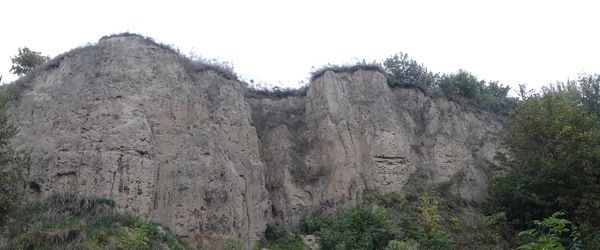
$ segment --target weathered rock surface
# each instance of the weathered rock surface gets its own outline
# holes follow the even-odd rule
[[[216,249],[227,238],[240,238],[249,246],[260,237],[267,223],[275,223],[287,227],[296,227],[303,213],[317,207],[333,208],[351,201],[361,190],[398,191],[411,184],[443,189],[467,204],[480,202],[488,183],[490,165],[499,142],[497,135],[502,129],[502,121],[493,115],[468,109],[442,98],[431,98],[415,89],[390,89],[382,73],[362,70],[351,73],[326,73],[311,83],[306,95],[280,99],[246,98],[241,84],[210,70],[195,70],[175,52],[137,36],[118,36],[102,40],[96,45],[72,51],[25,83],[26,88],[8,110],[18,131],[13,143],[16,151],[28,157],[29,165],[26,174],[26,193],[33,199],[45,197],[54,192],[78,192],[112,198],[122,207],[163,224],[192,244]]]
[[[27,153],[30,163],[26,178],[28,193],[33,197],[43,197],[55,192],[79,192],[112,198],[120,205],[140,215],[145,215],[167,226],[190,242],[208,246],[217,245],[225,238],[241,238],[248,242],[254,241],[264,230],[269,208],[264,184],[265,168],[259,156],[258,143],[249,107],[244,98],[242,87],[238,82],[226,79],[212,71],[189,72],[177,54],[135,36],[110,38],[66,56],[56,68],[38,75],[27,85],[29,89],[21,93],[10,114],[19,131],[14,140],[17,152]]]
[[[383,74],[369,71],[359,71],[352,73],[337,73],[327,72],[321,77],[312,82],[305,97],[296,97],[284,99],[250,99],[258,135],[261,142],[261,155],[267,166],[267,188],[272,203],[273,223],[292,228],[298,224],[303,212],[317,208],[333,208],[352,200],[365,189],[383,192],[400,191],[411,181],[421,188],[440,189],[468,204],[477,204],[482,200],[490,177],[490,166],[499,143],[498,134],[503,128],[503,122],[496,116],[466,109],[460,105],[442,98],[432,99],[416,89],[390,89]]]

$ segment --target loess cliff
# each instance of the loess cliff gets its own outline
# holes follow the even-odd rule
[[[361,70],[339,73],[327,72],[310,83],[306,95],[278,98],[246,96],[243,84],[217,69],[195,65],[172,50],[137,35],[106,37],[94,45],[74,50],[58,57],[20,83],[22,89],[9,107],[12,122],[18,130],[11,146],[28,161],[25,177],[24,192],[29,199],[41,199],[56,193],[74,192],[111,198],[121,207],[167,226],[175,233],[194,246],[218,247],[228,238],[240,238],[248,247],[261,237],[268,222],[292,229],[297,226],[302,215],[317,208],[332,209],[352,201],[364,190],[381,192],[398,191],[415,188],[442,190],[467,206],[477,206],[483,198],[493,170],[493,157],[500,144],[498,136],[503,129],[503,120],[495,115],[467,108],[443,98],[432,98],[415,89],[390,88],[383,73],[375,71]]]

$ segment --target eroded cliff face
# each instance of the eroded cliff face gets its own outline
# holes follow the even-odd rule
[[[42,198],[54,192],[79,192],[114,199],[119,206],[162,223],[194,245],[218,246],[225,238],[241,238],[248,243],[255,240],[264,230],[269,208],[267,194],[264,185],[265,167],[259,155],[259,149],[250,109],[243,95],[243,89],[238,82],[226,79],[212,71],[194,72],[188,71],[177,54],[135,36],[110,38],[66,56],[57,67],[34,77],[10,111],[12,120],[19,130],[14,139],[15,150],[28,156],[30,165],[26,172],[27,192],[33,198]]]
[[[352,73],[336,73],[328,72],[311,83],[306,96],[274,100],[270,99],[250,99],[258,135],[261,142],[261,155],[267,166],[267,188],[272,203],[273,223],[292,228],[297,225],[303,214],[316,208],[334,208],[353,200],[361,192],[366,189],[382,192],[405,191],[407,186],[440,191],[466,204],[478,204],[483,198],[491,175],[494,155],[500,143],[498,135],[503,128],[502,119],[490,114],[470,110],[443,98],[430,98],[417,89],[389,88],[382,73],[369,71],[359,71]]]
[[[176,53],[136,36],[116,37],[101,40],[97,45],[75,50],[23,84],[25,88],[8,110],[18,131],[13,141],[14,149],[30,161],[25,176],[27,196],[33,199],[43,198],[55,192],[75,192],[112,198],[119,206],[163,224],[193,245],[217,248],[228,238],[240,238],[250,247],[262,234],[268,222],[292,228],[296,226],[304,213],[316,208],[334,208],[352,201],[360,191],[367,189],[384,192],[405,190],[408,185],[437,188],[446,187],[449,193],[467,204],[480,202],[487,187],[492,159],[499,142],[497,135],[502,129],[502,121],[493,115],[469,110],[442,98],[431,98],[414,89],[390,89],[382,73],[362,70],[351,73],[326,73],[311,83],[306,96],[271,99],[246,98],[241,83],[210,70],[195,70]]]

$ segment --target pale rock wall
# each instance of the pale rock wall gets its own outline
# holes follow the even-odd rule
[[[26,154],[30,162],[26,178],[28,194],[34,198],[42,198],[54,192],[80,192],[114,199],[118,205],[139,215],[146,216],[165,225],[191,243],[209,246],[222,244],[224,238],[240,238],[249,244],[262,234],[269,208],[264,182],[264,165],[259,155],[258,144],[249,106],[244,99],[242,86],[236,81],[228,80],[211,71],[203,72],[187,72],[177,54],[146,42],[138,37],[114,37],[70,54],[55,68],[36,76],[19,96],[10,112],[15,125],[19,130],[14,139],[17,152]]]
[[[249,99],[261,146],[261,155],[267,166],[267,188],[272,204],[272,223],[291,228],[296,227],[304,214],[316,208],[336,208],[351,201],[365,189],[383,192],[404,191],[409,181],[415,186],[437,190],[445,186],[450,194],[466,204],[477,204],[482,201],[491,175],[495,152],[500,144],[498,136],[503,127],[502,119],[494,115],[467,109],[460,105],[442,98],[430,98],[417,89],[389,88],[384,75],[378,72],[360,70],[352,73],[338,73],[328,72],[311,83],[306,96],[280,99]]]
[[[240,238],[249,248],[262,234],[268,222],[294,229],[305,212],[318,208],[332,209],[353,201],[362,190],[403,191],[409,185],[438,188],[451,185],[450,193],[467,204],[478,204],[485,194],[495,151],[499,145],[498,134],[503,128],[501,119],[493,115],[469,109],[443,98],[432,98],[415,89],[389,88],[382,73],[371,71],[340,73],[327,72],[312,82],[306,95],[279,99],[245,97],[242,85],[211,70],[195,70],[175,52],[137,36],[118,36],[101,40],[98,44],[74,50],[23,84],[23,89],[9,109],[13,123],[18,129],[12,144],[17,152],[30,161],[25,174],[25,191],[30,199],[40,199],[56,192],[76,192],[114,199],[119,206],[163,224],[194,246],[218,248],[229,238]]]

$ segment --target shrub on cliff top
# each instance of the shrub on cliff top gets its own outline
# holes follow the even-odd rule
[[[434,96],[442,96],[457,102],[470,105],[500,114],[506,114],[516,106],[517,100],[508,96],[510,87],[502,85],[497,82],[487,82],[483,80],[479,80],[476,76],[464,70],[460,70],[455,73],[447,74],[433,73],[424,66],[411,59],[405,53],[400,53],[384,60],[384,65],[388,83],[392,87],[412,87],[417,88],[429,95]]]

